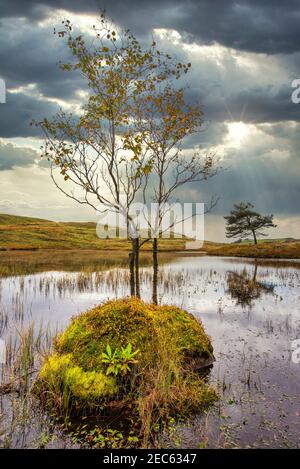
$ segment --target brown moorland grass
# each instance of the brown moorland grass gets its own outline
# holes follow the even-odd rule
[[[229,244],[209,245],[205,245],[204,249],[208,255],[220,256],[241,257],[264,258],[300,259],[300,241],[290,242],[276,242],[266,242],[255,245],[247,244]]]
[[[75,264],[81,256],[80,263],[84,262],[79,251],[99,251],[107,253],[105,258],[109,259],[108,251],[114,251],[113,257],[119,259],[120,256],[124,265],[127,263],[128,253],[132,247],[127,239],[99,239],[96,234],[96,224],[91,222],[57,222],[34,218],[0,214],[0,251],[19,251],[16,257],[11,256],[13,261],[17,258],[32,258],[32,252],[28,256],[24,254],[20,255],[20,251],[41,251],[52,250],[58,251],[69,250],[74,251],[74,259],[70,262]],[[205,241],[201,251],[208,255],[241,257],[300,259],[300,241],[278,240],[267,240],[256,245],[248,243],[218,243]],[[160,239],[159,244],[159,250],[163,252],[185,252],[185,239]],[[53,264],[59,266],[65,261],[63,254],[54,257]],[[145,253],[153,248],[150,241],[143,245],[142,249]],[[95,260],[97,263],[97,257],[95,253]],[[49,261],[49,256],[45,256]],[[44,254],[40,257],[43,259]]]
[[[27,250],[40,250],[53,249],[57,250],[68,249],[74,249],[103,250],[130,251],[131,245],[129,241],[125,238],[115,239],[101,239],[97,237],[96,230],[96,224],[90,222],[84,223],[78,222],[56,222],[33,218],[0,214],[0,251]],[[185,248],[185,239],[162,239],[160,242],[160,249],[168,251],[181,250]],[[145,243],[142,248],[144,250],[151,250],[151,243]]]

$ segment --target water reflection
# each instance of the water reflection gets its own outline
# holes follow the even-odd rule
[[[236,305],[240,305],[245,308],[246,307],[252,308],[254,304],[255,300],[259,299],[263,294],[274,294],[275,285],[271,284],[268,282],[258,281],[257,279],[258,265],[256,261],[254,265],[254,270],[251,276],[245,267],[242,272],[228,271],[227,278],[227,284],[228,288],[227,292],[229,292],[232,298],[236,300]]]
[[[291,342],[300,336],[300,314],[299,309],[300,287],[300,263],[290,262],[254,261],[249,259],[199,257],[185,256],[180,257],[170,256],[162,261],[159,276],[159,302],[171,303],[187,309],[202,321],[213,342],[216,361],[210,375],[221,396],[220,402],[214,412],[204,417],[200,415],[189,423],[178,427],[177,432],[181,447],[196,448],[204,441],[206,446],[264,446],[268,447],[299,446],[300,422],[300,367],[290,362]],[[15,338],[22,328],[35,324],[37,329],[43,324],[53,330],[65,328],[71,317],[96,304],[111,298],[129,295],[129,272],[113,258],[108,266],[105,256],[92,255],[90,265],[86,252],[83,259],[75,258],[62,254],[62,259],[53,259],[48,269],[46,260],[38,257],[22,260],[22,269],[16,260],[9,263],[9,271],[0,280],[0,332],[8,343],[15,343]],[[151,268],[145,263],[141,270],[141,295],[146,300],[151,300]],[[170,438],[166,438],[161,446],[177,444]],[[34,420],[29,428],[32,435]],[[25,275],[27,264],[30,272]],[[126,261],[126,253],[120,261]],[[64,271],[59,267],[64,264]],[[0,266],[6,263],[0,261]]]

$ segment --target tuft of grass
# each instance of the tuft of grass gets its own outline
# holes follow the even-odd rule
[[[35,446],[34,440],[39,434],[41,435],[46,431],[51,433],[51,429],[42,412],[38,401],[32,392],[36,376],[43,360],[50,352],[54,331],[52,332],[48,326],[38,325],[33,322],[29,324],[15,329],[15,334],[10,336],[6,343],[6,362],[1,366],[0,381],[0,405],[2,410],[0,413],[0,443],[1,447],[10,448],[23,448],[31,445]]]

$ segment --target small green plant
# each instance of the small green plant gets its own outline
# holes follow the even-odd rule
[[[72,433],[74,443],[81,442],[82,444],[87,443],[89,447],[105,449],[110,449],[133,448],[138,446],[139,439],[132,430],[127,434],[124,434],[120,431],[115,429],[107,428],[109,429],[104,429],[96,425],[94,428],[90,429],[87,425],[82,425],[84,426],[79,427],[76,431]]]
[[[139,362],[135,358],[138,353],[140,353],[139,349],[132,351],[132,346],[129,342],[126,347],[121,347],[121,350],[115,349],[114,353],[108,343],[106,347],[106,352],[102,352],[102,363],[108,364],[106,372],[107,375],[113,374],[115,376],[121,375],[124,376],[131,371],[131,365]]]

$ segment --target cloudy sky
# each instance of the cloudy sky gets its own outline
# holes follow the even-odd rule
[[[68,18],[87,35],[101,8],[106,7],[108,13],[118,25],[131,29],[143,43],[150,42],[154,36],[160,49],[169,51],[179,59],[193,64],[187,79],[189,99],[202,104],[204,110],[207,130],[188,143],[215,151],[222,159],[226,171],[204,185],[191,185],[181,196],[186,201],[206,201],[214,194],[220,196],[220,201],[213,214],[206,218],[206,239],[224,240],[223,217],[237,201],[251,201],[259,211],[274,214],[279,227],[270,235],[299,237],[300,217],[300,105],[292,102],[292,81],[300,77],[300,0],[259,0],[151,0],[113,0],[107,1],[87,0],[0,0],[0,78],[4,79],[7,87],[6,104],[0,104],[0,212],[64,220],[93,220],[96,216],[88,209],[73,203],[56,190],[49,177],[49,173],[39,159],[40,136],[35,128],[29,125],[31,120],[53,115],[60,105],[68,109],[76,109],[80,106],[84,85],[79,77],[63,73],[56,64],[66,58],[66,50],[62,41],[53,35],[53,29],[63,18]]]

